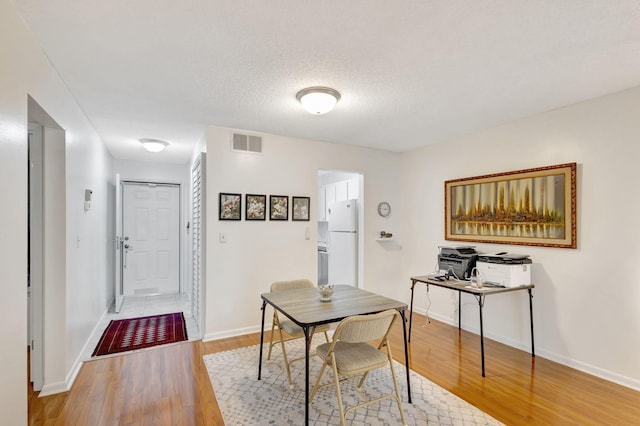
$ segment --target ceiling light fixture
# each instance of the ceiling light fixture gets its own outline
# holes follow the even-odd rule
[[[164,149],[170,144],[164,141],[155,139],[144,138],[139,140],[142,145],[146,149],[150,152],[160,152],[164,150]]]
[[[318,115],[327,113],[332,110],[341,97],[340,93],[333,89],[326,87],[318,87],[316,86],[303,89],[298,92],[296,96],[298,100],[309,113]]]

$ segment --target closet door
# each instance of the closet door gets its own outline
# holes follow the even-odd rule
[[[192,216],[191,227],[192,249],[192,271],[191,294],[191,307],[193,318],[202,336],[203,333],[204,315],[203,302],[204,304],[204,280],[205,276],[204,272],[205,268],[204,245],[203,237],[205,234],[204,228],[205,208],[205,155],[203,152],[193,165],[192,172]]]

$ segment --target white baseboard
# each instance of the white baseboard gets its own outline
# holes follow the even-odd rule
[[[260,331],[260,326],[252,326],[254,327],[249,327],[224,331],[205,334],[202,339],[204,342],[222,339],[225,338],[234,337],[246,334],[255,333]]]
[[[624,376],[614,372],[576,360],[569,358],[563,356],[549,351],[536,349],[536,357],[539,353],[544,358],[551,360],[583,372],[597,377],[635,390],[640,392],[640,381],[629,377]]]
[[[97,329],[107,314],[109,308],[107,307],[96,324],[89,337],[82,348],[70,370],[67,374],[64,382],[59,382],[48,384],[44,384],[39,396],[42,397],[52,395],[58,393],[65,392],[70,390],[78,374],[83,363],[82,357],[87,350],[90,343],[94,341],[94,336],[98,333],[102,333]]]
[[[71,388],[67,385],[66,381],[61,381],[57,382],[43,385],[43,387],[38,396],[39,397],[43,397],[67,391]]]
[[[536,346],[536,357],[541,357],[594,376],[635,390],[640,391],[640,381],[581,361],[566,357],[551,351]],[[497,335],[489,332],[485,329],[485,337],[504,344],[527,352],[531,352],[530,343],[530,339],[525,342],[517,341],[502,335]],[[457,327],[457,314],[449,317],[437,314],[430,313],[429,317],[450,325]],[[463,329],[472,333],[479,334],[479,326],[466,327],[463,321]],[[424,316],[425,308],[416,308],[415,311]]]

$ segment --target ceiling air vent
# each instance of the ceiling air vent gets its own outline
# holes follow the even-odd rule
[[[262,152],[262,136],[251,135],[233,132],[232,135],[232,144],[231,148],[233,152],[254,153],[258,154]]]

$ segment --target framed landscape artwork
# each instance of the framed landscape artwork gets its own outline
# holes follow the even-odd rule
[[[241,211],[242,201],[241,194],[229,193],[219,193],[219,220],[241,220]]]
[[[273,221],[288,221],[288,206],[289,196],[270,195],[270,212],[269,219]]]
[[[245,199],[245,220],[249,221],[253,220],[264,221],[266,218],[266,195],[246,194]]]
[[[569,248],[577,248],[576,209],[576,162],[558,165],[445,181],[445,240]]]
[[[292,196],[292,221],[310,221],[310,197],[302,197]]]

